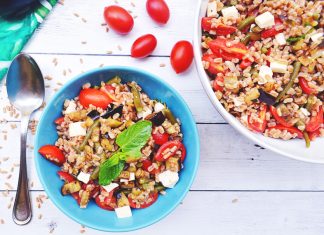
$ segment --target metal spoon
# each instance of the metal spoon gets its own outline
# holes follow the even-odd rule
[[[12,216],[15,223],[19,225],[27,224],[31,220],[32,214],[28,185],[26,159],[26,142],[28,126],[30,115],[42,105],[44,98],[45,89],[44,88],[44,80],[40,70],[33,58],[28,55],[21,53],[15,57],[8,70],[6,82],[8,96],[11,104],[17,109],[21,111],[21,139],[20,162],[20,167],[18,185]]]

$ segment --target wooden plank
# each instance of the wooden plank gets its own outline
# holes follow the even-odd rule
[[[130,1],[119,1],[119,4],[127,9],[132,11],[132,15],[136,16],[133,30],[127,35],[119,35],[111,30],[107,33],[105,27],[101,25],[104,21],[103,16],[104,7],[109,5],[116,4],[113,0],[107,1],[93,1],[87,4],[76,4],[75,1],[66,1],[64,5],[57,5],[49,15],[37,31],[25,49],[28,52],[59,53],[94,54],[106,54],[108,50],[116,54],[129,55],[131,46],[134,40],[138,37],[147,33],[151,33],[157,37],[158,45],[153,55],[162,56],[168,56],[173,45],[180,40],[191,40],[193,33],[194,18],[193,15],[195,11],[197,3],[195,0],[187,0],[167,1],[170,8],[171,16],[167,25],[163,26],[158,25],[147,15],[145,4],[146,1],[133,1],[137,7],[132,6]],[[122,46],[122,50],[118,49],[119,44]],[[75,12],[79,17],[74,16]],[[82,21],[83,17],[87,22]],[[91,11],[89,9],[91,4]]]
[[[323,223],[324,209],[323,192],[318,193],[308,192],[301,193],[281,192],[189,192],[183,203],[177,207],[175,211],[159,222],[146,228],[126,234],[173,234],[177,233],[186,234],[215,234],[230,235],[234,234],[247,235],[255,234],[270,235],[285,235],[289,234],[300,235],[311,234],[313,235],[322,234],[324,227]],[[11,210],[7,208],[14,193],[11,193],[9,197],[4,197],[0,193],[0,208],[1,212],[0,219],[4,219],[4,224],[0,224],[1,231],[13,231],[17,234],[48,234],[51,228],[55,228],[52,234],[70,234],[68,235],[80,234],[81,226],[67,217],[52,204],[49,200],[45,200],[40,209],[37,208],[36,197],[45,194],[42,192],[32,192],[34,218],[28,226],[18,226],[13,223],[11,219]],[[94,235],[103,233],[89,228],[85,228],[86,234],[90,234]],[[37,218],[42,214],[42,219]]]
[[[200,124],[198,127],[201,140],[201,160],[197,177],[192,187],[193,190],[324,190],[324,165],[306,163],[293,160],[275,154],[267,150],[261,149],[232,129],[229,125],[223,124]],[[6,174],[0,174],[0,189],[4,189],[9,188],[5,185],[6,181],[12,185],[16,185],[18,176],[18,168],[14,168],[14,172],[9,172],[14,163],[19,163],[19,137],[19,125],[18,128],[11,130],[11,124],[18,124],[20,123],[11,123],[4,124],[0,124],[0,131],[8,131],[8,134],[0,133],[0,161],[0,169],[9,171]],[[31,147],[28,147],[28,158],[30,181],[34,183],[32,189],[42,190],[42,187],[39,182],[34,165],[34,156]],[[33,135],[29,133],[28,140],[28,145],[33,146]],[[7,140],[4,142],[4,135],[7,135]],[[2,159],[9,157],[6,162]],[[12,175],[10,179],[6,179],[10,175]]]
[[[44,76],[50,76],[54,80],[45,80],[45,84],[50,87],[46,89],[46,102],[48,102],[56,90],[60,88],[63,83],[85,71],[103,66],[121,65],[122,66],[131,66],[145,70],[158,76],[176,89],[180,93],[187,103],[193,113],[194,117],[197,122],[210,123],[221,123],[225,122],[212,105],[204,91],[200,83],[197,71],[193,65],[188,72],[177,76],[170,66],[168,58],[149,58],[142,60],[134,59],[130,57],[116,56],[90,56],[68,55],[61,56],[57,55],[44,55],[34,54],[33,56],[37,62]],[[0,84],[0,110],[9,105],[6,93],[6,87]],[[0,116],[0,120],[3,118],[7,120],[20,120],[11,116],[10,117],[10,112],[2,113],[1,111]],[[53,64],[53,60],[57,60],[57,65]],[[160,63],[166,65],[166,67],[160,67]],[[35,116],[38,117],[39,113]],[[82,58],[82,64],[80,61]]]

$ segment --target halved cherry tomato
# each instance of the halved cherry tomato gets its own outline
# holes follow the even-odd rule
[[[299,77],[299,84],[304,93],[305,93],[309,95],[311,94],[315,94],[316,95],[318,93],[316,89],[312,88],[308,85],[308,81],[303,77]]]
[[[133,17],[130,15],[128,11],[121,7],[116,5],[112,5],[112,6],[105,7],[104,12],[104,17],[106,22],[110,28],[121,34],[126,34],[130,32],[132,30],[134,23]]]
[[[257,120],[252,120],[252,118],[250,114],[248,117],[248,124],[251,129],[257,132],[263,133],[265,129],[267,124],[266,117],[267,107],[266,105],[262,105],[259,112]]]
[[[79,100],[82,106],[83,106],[86,108],[88,108],[90,104],[94,105],[95,107],[99,107],[105,110],[112,101],[112,99],[104,92],[100,90],[92,88],[85,88],[87,89],[82,89],[79,95]]]
[[[60,166],[65,162],[65,157],[62,151],[57,147],[53,145],[43,145],[38,151],[43,157],[57,165]]]
[[[278,114],[277,110],[274,106],[270,106],[270,111],[275,120],[280,124],[284,126],[289,127],[293,126],[293,124],[288,122],[282,117]]]
[[[224,88],[225,87],[218,84],[220,83],[224,84],[224,77],[222,76],[216,76],[213,82],[213,87],[214,91],[220,91],[222,92]]]
[[[152,134],[153,139],[156,144],[161,145],[168,141],[169,137],[169,134],[165,132],[162,134],[159,132],[155,132],[157,133]]]
[[[131,56],[135,58],[143,58],[148,56],[153,52],[156,47],[157,43],[157,40],[154,35],[150,34],[146,34],[136,39],[133,44],[131,48]]]
[[[150,173],[151,174],[156,174],[160,172],[160,167],[156,169],[157,168],[154,168],[150,170],[151,165],[152,167],[152,162],[150,160],[146,159],[142,161],[142,169]]]
[[[116,199],[113,195],[112,197],[109,201],[109,203],[105,203],[109,200],[106,200],[106,198],[102,201],[101,201],[99,196],[101,195],[97,195],[95,198],[95,201],[98,206],[103,209],[107,210],[112,211],[117,207],[116,203]]]
[[[143,204],[139,204],[139,207],[137,207],[135,201],[129,197],[128,196],[129,203],[131,208],[140,209],[146,208],[150,206],[154,203],[155,203],[158,198],[158,193],[156,192],[154,192],[149,194],[149,199],[148,197],[149,202],[144,202]]]
[[[215,31],[217,35],[221,35],[226,36],[226,35],[234,33],[237,29],[236,27],[230,26],[229,26],[222,24],[221,23],[216,25],[212,24],[212,19],[215,19],[212,17],[203,17],[201,23],[203,30],[208,31],[213,30]]]
[[[186,154],[186,150],[184,145],[178,140],[173,140],[165,143],[159,148],[154,158],[155,158],[156,161],[160,161],[161,162],[166,160],[170,157],[174,156],[177,151],[180,150],[181,152],[181,161],[183,162],[185,158]],[[165,157],[164,155],[168,153],[165,153],[166,150],[171,153],[169,156]],[[170,150],[175,147],[177,147],[172,151],[170,151]]]
[[[313,141],[318,137],[321,135],[321,128],[317,129],[317,130],[313,132],[309,132],[308,134],[311,141]]]
[[[247,48],[243,43],[239,42],[234,43],[232,40],[221,38],[217,38],[207,43],[207,44],[214,54],[219,55],[225,60],[229,60],[237,58],[237,59],[241,59],[248,53],[248,49]]]
[[[61,125],[64,121],[64,117],[60,117],[58,118],[53,122],[57,125]]]
[[[109,98],[113,101],[117,101],[117,99],[114,94],[114,92],[116,88],[109,84],[107,84],[99,89],[109,96]]]
[[[239,66],[242,70],[243,70],[252,65],[252,63],[249,59],[246,59],[242,60]]]
[[[60,179],[64,180],[66,182],[71,182],[76,180],[75,177],[74,177],[70,174],[66,172],[62,171],[58,171],[57,174],[59,175]]]
[[[275,18],[275,24],[272,28],[265,30],[264,29],[261,33],[261,38],[266,38],[273,37],[281,32],[285,31],[284,30],[284,29],[277,30],[277,28],[278,26],[283,24],[283,22],[279,19],[281,18]]]
[[[318,111],[316,116],[312,116],[310,119],[310,120],[306,125],[306,131],[311,132],[313,132],[320,128],[323,123],[323,110],[322,106],[320,106],[319,111]]]
[[[301,138],[303,138],[303,134],[302,131],[301,131],[295,127],[291,126],[293,127],[287,127],[280,124],[276,125],[277,126],[267,128],[267,130],[275,129],[280,130],[285,130],[292,134],[297,134],[297,138],[303,139]]]
[[[166,24],[168,21],[170,16],[170,12],[168,6],[164,0],[147,0],[146,4],[146,8],[148,13],[152,19],[158,23],[162,24]]]
[[[176,73],[180,73],[183,72],[189,68],[192,62],[193,58],[193,48],[191,43],[187,41],[178,41],[174,46],[171,52],[170,61],[171,59],[171,64]]]
[[[72,193],[71,196],[77,201],[78,205],[80,205],[81,197],[80,198],[79,192],[74,192],[76,193]]]
[[[214,59],[218,58],[222,58],[217,56],[213,54],[204,54],[201,60],[209,63],[208,72],[215,75],[218,73],[224,73],[225,71],[221,63],[218,63],[214,62]]]

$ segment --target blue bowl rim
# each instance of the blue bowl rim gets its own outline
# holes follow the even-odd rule
[[[45,108],[40,118],[39,123],[40,124],[44,122],[44,114],[48,112],[49,107],[52,102],[61,95],[63,94],[65,89],[77,80],[90,75],[101,71],[110,70],[122,70],[135,72],[143,74],[146,76],[148,76],[156,82],[161,83],[169,88],[168,89],[177,96],[183,105],[186,111],[190,114],[189,120],[194,124],[194,128],[191,130],[194,134],[194,141],[197,145],[196,150],[195,156],[196,156],[194,164],[195,164],[193,173],[191,176],[190,181],[185,192],[176,201],[167,211],[156,219],[147,222],[147,223],[137,226],[135,226],[131,229],[124,229],[108,228],[87,223],[79,220],[79,218],[73,215],[61,205],[59,201],[55,199],[52,199],[51,194],[44,180],[41,176],[40,171],[41,171],[38,159],[39,154],[36,147],[34,150],[34,156],[37,174],[44,189],[46,193],[57,208],[58,208],[66,215],[71,218],[75,221],[87,227],[102,231],[111,232],[125,232],[137,230],[151,225],[159,221],[164,218],[172,212],[181,202],[185,197],[189,191],[193,183],[197,173],[199,165],[200,155],[200,141],[196,123],[194,119],[191,111],[187,104],[180,94],[170,85],[165,81],[161,79],[157,76],[144,70],[128,66],[107,66],[99,68],[92,69],[84,73],[78,75],[66,82],[51,99],[48,104]],[[39,128],[37,128],[34,142],[34,146],[38,146],[39,132]]]

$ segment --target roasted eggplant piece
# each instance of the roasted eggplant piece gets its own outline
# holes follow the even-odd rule
[[[107,125],[113,128],[115,128],[120,127],[123,123],[117,120],[113,119],[109,117],[107,120]]]
[[[179,172],[180,170],[180,158],[175,157],[171,157],[167,159],[166,162],[166,170],[169,170],[175,172]]]
[[[62,186],[61,191],[62,195],[65,195],[63,196],[77,192],[81,190],[81,185],[79,181],[72,181],[74,182],[67,183]]]
[[[126,182],[128,183],[121,183],[120,185],[121,189],[131,189],[135,187],[135,182],[131,181]]]
[[[260,96],[258,97],[260,98],[258,98],[260,102],[262,102],[266,103],[266,104],[271,106],[275,104],[276,102],[276,98],[263,90],[264,89],[259,89]]]
[[[324,91],[323,91],[319,93],[318,93],[317,97],[323,102],[324,102]]]
[[[117,200],[117,207],[129,206],[129,201],[124,192],[120,191],[121,192],[118,192],[116,196]]]
[[[96,119],[100,118],[100,114],[97,110],[93,110],[91,111],[86,115],[89,117],[93,120],[98,120]]]
[[[157,113],[153,113],[147,116],[145,119],[151,121],[154,125],[159,126],[164,122],[166,118],[162,112],[163,111],[161,111]]]
[[[111,108],[111,107],[107,109],[106,113],[101,116],[101,117],[106,119],[113,116],[114,114],[119,113],[121,115],[122,115],[123,105],[120,105],[115,108]]]

